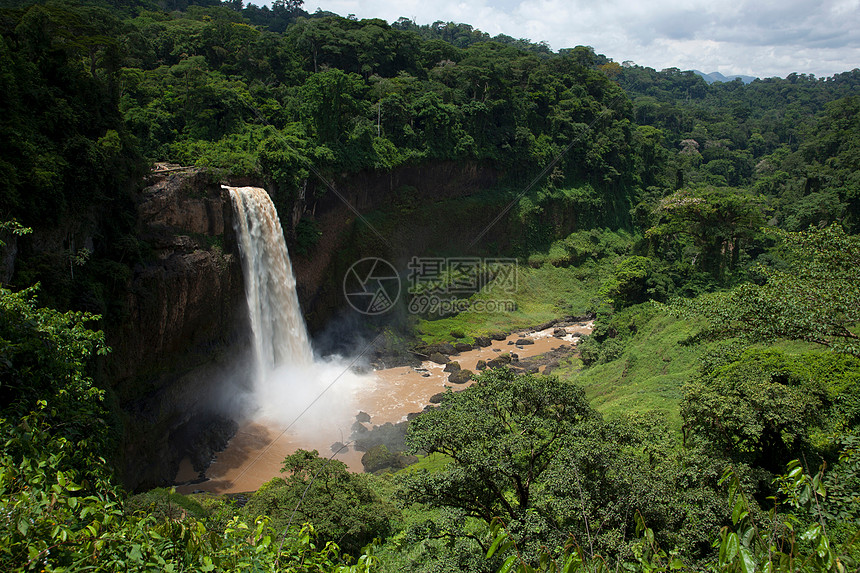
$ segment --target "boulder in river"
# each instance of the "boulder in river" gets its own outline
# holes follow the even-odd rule
[[[360,422],[355,421],[351,428],[353,434],[363,434],[369,432],[369,429],[365,425]]]
[[[488,347],[490,346],[492,342],[490,338],[488,337],[478,336],[480,337],[475,337],[475,346],[478,347]]]
[[[440,364],[447,364],[450,360],[448,357],[439,352],[434,352],[429,356],[429,360],[435,363]]]
[[[449,355],[456,354],[457,352],[456,348],[451,344],[446,342],[433,345],[428,348],[432,351],[438,352],[442,354]]]
[[[498,368],[510,364],[512,360],[511,355],[507,353],[504,353],[486,363],[489,368]]]
[[[473,374],[471,370],[465,369],[461,369],[453,372],[449,375],[448,381],[454,384],[464,384],[470,380]]]
[[[449,361],[445,366],[443,370],[449,373],[457,371],[461,369],[459,362],[455,361]]]

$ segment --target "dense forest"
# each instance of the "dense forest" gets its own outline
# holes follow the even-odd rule
[[[858,571],[860,558],[860,69],[821,79],[808,75],[708,84],[694,72],[619,64],[584,46],[552,52],[546,44],[486,34],[463,23],[366,20],[303,10],[301,0],[275,0],[271,8],[218,0],[120,0],[55,2],[6,1],[0,13],[0,241],[22,255],[0,274],[0,562],[5,570],[300,571]],[[298,451],[284,460],[284,472],[246,499],[183,496],[167,489],[127,493],[115,475],[117,407],[99,365],[110,353],[101,330],[129,319],[123,292],[135,266],[152,259],[153,246],[135,230],[133,198],[154,162],[206,167],[215,179],[259,181],[282,212],[292,212],[308,184],[318,196],[336,191],[329,182],[342,174],[379,173],[442,162],[482,165],[498,174],[497,183],[473,197],[472,211],[501,211],[508,240],[474,240],[468,255],[517,257],[520,271],[516,313],[425,315],[370,327],[408,347],[466,341],[571,316],[596,316],[595,329],[550,375],[492,368],[409,423],[404,452],[418,455],[418,464],[357,475],[319,452]],[[291,250],[310,255],[326,229],[309,208],[284,221]],[[383,231],[443,199],[405,194],[409,202],[365,214]],[[62,250],[40,251],[25,241],[32,230],[57,228]],[[100,236],[82,244],[69,221],[99,220]]]

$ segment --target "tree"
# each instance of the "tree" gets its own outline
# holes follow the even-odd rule
[[[480,376],[476,384],[463,392],[448,393],[438,409],[431,410],[411,423],[406,441],[413,452],[438,453],[448,456],[455,461],[445,471],[434,474],[418,473],[406,482],[407,497],[434,505],[460,507],[472,516],[482,518],[488,523],[498,514],[512,520],[522,520],[533,505],[532,492],[556,457],[564,441],[574,427],[599,418],[589,406],[581,389],[552,377],[514,374],[510,369],[491,371]]]
[[[652,258],[637,256],[631,256],[620,261],[616,266],[613,274],[604,281],[599,291],[599,295],[603,297],[605,301],[613,305],[616,310],[651,299],[659,300],[664,299],[670,287],[670,280],[655,269],[655,262]]]
[[[748,349],[739,355],[721,348],[718,356],[707,362],[701,374],[685,386],[681,411],[686,442],[698,441],[717,455],[727,456],[731,460],[776,473],[792,458],[805,455],[811,464],[824,453],[813,446],[813,433],[825,434],[853,426],[860,420],[857,403],[860,396],[855,389],[860,381],[860,360],[851,356],[832,356],[827,353],[817,352],[794,355],[775,349]]]
[[[356,117],[361,116],[366,105],[362,98],[367,87],[358,74],[347,74],[336,68],[332,68],[311,75],[302,88],[302,112],[308,123],[314,126],[319,142],[326,144],[343,143],[351,123]]]
[[[776,339],[802,340],[823,345],[837,352],[860,356],[860,283],[857,279],[857,270],[860,266],[860,236],[847,235],[837,223],[823,229],[812,228],[804,232],[769,231],[775,238],[781,239],[785,263],[783,267],[758,267],[766,282],[761,285],[747,283],[728,291],[710,294],[691,300],[681,300],[663,308],[679,316],[704,318],[709,322],[699,338],[715,340],[740,337],[747,342],[772,341]]]
[[[437,536],[463,540],[466,536],[486,545],[486,533],[495,519],[500,519],[528,555],[535,555],[540,546],[559,547],[572,541],[592,556],[600,554],[610,560],[630,557],[633,546],[627,532],[634,530],[636,513],[645,516],[660,538],[692,550],[708,538],[700,524],[718,520],[717,499],[705,480],[690,481],[690,467],[700,468],[709,462],[679,453],[666,427],[658,420],[626,418],[604,422],[588,404],[582,389],[551,376],[516,374],[507,368],[480,374],[475,385],[460,392],[446,394],[438,409],[428,411],[412,421],[406,441],[415,452],[442,454],[452,461],[435,472],[415,471],[405,474],[401,485],[404,501],[424,503],[431,508],[445,508],[454,515],[450,521],[425,526]]]
[[[261,514],[270,517],[274,530],[286,533],[290,526],[299,529],[303,523],[312,522],[317,532],[323,539],[336,542],[349,554],[358,555],[363,547],[377,538],[383,538],[391,532],[391,521],[397,512],[390,503],[383,501],[370,485],[371,476],[351,473],[343,462],[319,457],[318,452],[300,449],[286,457],[281,471],[289,475],[284,478],[276,478],[263,485],[251,498],[245,508],[246,515],[251,519]]]
[[[94,384],[88,373],[89,359],[93,353],[105,354],[110,350],[105,346],[103,332],[88,329],[86,324],[101,318],[84,312],[61,312],[48,308],[39,308],[36,303],[36,286],[16,292],[0,287],[0,418],[15,420],[28,414],[32,411],[44,409],[48,421],[56,423],[56,430],[73,441],[86,440],[91,438],[106,439],[107,432],[101,432],[104,422],[104,410],[101,404],[102,392]]]
[[[647,231],[646,235],[649,239],[662,241],[667,245],[674,245],[676,249],[682,247],[682,238],[689,238],[696,251],[693,261],[695,266],[710,273],[716,278],[722,278],[726,270],[731,270],[737,265],[744,241],[750,240],[764,222],[762,200],[744,191],[732,188],[707,187],[702,189],[682,189],[663,199],[657,207],[660,223]]]

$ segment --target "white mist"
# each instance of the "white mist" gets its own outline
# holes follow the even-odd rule
[[[255,407],[254,418],[309,440],[315,445],[321,440],[347,441],[356,412],[356,392],[373,383],[373,378],[352,373],[345,361],[338,359],[315,359],[301,312],[296,291],[296,283],[278,215],[266,191],[255,187],[224,187],[230,192],[234,208],[234,221],[244,273],[247,303],[253,336],[253,347],[255,362],[254,385],[251,400]]]

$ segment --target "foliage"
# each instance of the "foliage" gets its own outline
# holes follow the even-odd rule
[[[528,375],[518,376],[509,370],[487,372],[477,377],[476,383],[466,391],[446,395],[439,409],[431,411],[411,423],[407,440],[412,452],[441,453],[454,460],[444,471],[431,475],[411,475],[405,487],[409,496],[431,503],[462,507],[470,515],[491,521],[494,515],[501,513],[512,519],[524,519],[532,504],[531,489],[551,464],[565,435],[575,426],[596,418],[595,414],[585,402],[581,390],[553,379]]]
[[[664,300],[675,286],[666,274],[661,273],[656,262],[651,258],[639,256],[632,256],[622,260],[616,265],[613,275],[601,285],[599,295],[615,309],[620,309],[649,300]]]
[[[738,356],[721,347],[719,358],[704,367],[702,373],[687,384],[681,408],[686,438],[701,440],[716,451],[724,454],[737,462],[743,462],[775,472],[790,458],[804,454],[812,460],[828,453],[813,447],[817,431],[826,434],[856,425],[860,419],[855,405],[858,399],[856,388],[860,378],[860,361],[851,356],[834,356],[818,352],[793,355],[774,349],[748,349]]]
[[[5,10],[0,29],[0,89],[4,95],[0,105],[0,138],[4,151],[0,166],[0,173],[6,185],[0,204],[3,219],[15,217],[27,225],[59,221],[62,216],[81,211],[94,201],[103,200],[129,177],[140,173],[138,152],[124,128],[119,110],[116,77],[121,59],[118,18],[107,10],[91,6],[68,7],[63,2],[36,3],[16,11]]]
[[[851,558],[844,553],[849,546],[857,542],[856,536],[841,548],[833,547],[827,534],[825,520],[817,511],[819,500],[825,496],[822,471],[813,477],[805,473],[803,467],[797,459],[787,464],[787,473],[778,478],[779,489],[784,499],[775,500],[774,507],[764,516],[756,516],[740,484],[738,477],[729,469],[722,480],[729,483],[728,490],[729,503],[732,507],[732,527],[725,526],[721,531],[719,545],[719,560],[715,571],[744,573],[753,571],[846,572],[851,565]],[[779,516],[778,509],[782,505],[804,513],[810,512],[818,514],[818,518],[811,523],[790,514]],[[799,536],[796,527],[801,530]]]
[[[679,259],[689,255],[683,252],[684,244],[680,237],[689,237],[693,246],[692,265],[712,274],[720,280],[726,272],[736,268],[744,241],[748,241],[763,223],[762,200],[747,192],[729,188],[704,188],[695,190],[683,189],[661,200],[658,207],[659,223],[647,231],[646,236],[660,243],[659,249],[670,250]]]
[[[680,300],[665,308],[680,316],[702,316],[709,322],[701,337],[711,339],[741,337],[749,341],[770,341],[780,338],[808,341],[823,345],[837,352],[860,356],[857,327],[860,322],[860,284],[856,279],[856,270],[860,264],[860,238],[848,235],[836,224],[824,229],[811,229],[804,232],[770,231],[782,240],[787,267],[759,267],[766,281],[764,285],[744,284],[730,291],[716,293],[691,300]]]
[[[727,483],[732,526],[723,526],[714,545],[718,550],[718,560],[708,565],[705,570],[717,573],[786,573],[793,572],[826,573],[845,573],[856,564],[849,552],[858,544],[857,534],[840,548],[834,546],[827,532],[824,517],[809,523],[788,512],[816,512],[817,503],[825,496],[822,471],[814,476],[806,474],[798,460],[788,463],[786,474],[779,476],[780,494],[766,515],[762,515],[748,499],[735,472],[730,468],[725,471],[720,483]],[[525,557],[513,537],[500,520],[491,528],[494,540],[487,553],[487,560],[496,554],[507,555],[498,573],[569,572],[605,572],[617,570],[600,557],[590,556],[579,546],[568,544],[560,556],[554,556],[544,548],[536,560]],[[637,516],[637,533],[640,537],[636,547],[635,559],[624,564],[624,570],[649,573],[692,570],[677,551],[666,552],[655,539],[655,535],[642,516]]]
[[[454,539],[472,538],[484,548],[489,546],[486,529],[499,516],[530,559],[542,546],[559,547],[570,539],[584,546],[591,557],[599,553],[611,562],[631,555],[632,548],[626,532],[633,529],[637,510],[660,526],[660,539],[669,539],[693,552],[703,541],[701,525],[714,516],[713,496],[707,486],[691,484],[682,467],[692,461],[677,459],[666,428],[642,420],[624,419],[604,423],[586,403],[580,389],[551,377],[513,374],[510,370],[497,370],[482,374],[474,386],[460,392],[447,394],[440,407],[417,418],[410,427],[408,440],[414,450],[443,453],[453,461],[435,472],[411,471],[402,475],[402,497],[407,502],[425,504],[431,508],[448,508],[461,516],[444,526],[436,535],[446,535]],[[484,528],[468,529],[469,519],[480,520]]]
[[[41,404],[49,420],[56,424],[57,432],[75,441],[90,438],[106,441],[107,435],[92,432],[93,427],[102,424],[104,413],[100,404],[102,392],[96,388],[86,371],[90,354],[108,352],[102,332],[89,330],[86,325],[100,317],[81,312],[61,313],[49,308],[38,308],[35,296],[37,286],[14,292],[0,286],[0,415],[14,419],[28,414]]]
[[[0,502],[4,517],[0,525],[0,562],[6,571],[43,570],[84,571],[114,571],[127,568],[142,571],[234,571],[239,570],[364,572],[376,561],[372,554],[365,553],[354,566],[348,566],[335,543],[317,545],[314,527],[306,525],[287,536],[272,527],[268,519],[261,517],[249,525],[237,518],[231,519],[223,529],[207,530],[207,522],[184,511],[163,513],[136,509],[136,502],[125,507],[120,492],[109,482],[105,460],[81,457],[81,451],[64,438],[51,437],[43,419],[32,415],[16,429],[6,430],[8,451],[26,451],[21,458],[4,452],[0,477]]]
[[[276,531],[290,532],[290,527],[297,528],[303,523],[312,522],[318,535],[325,540],[335,542],[349,554],[358,555],[361,549],[377,538],[385,538],[390,532],[396,512],[391,505],[380,498],[369,482],[373,477],[350,473],[343,462],[320,458],[316,451],[299,450],[285,458],[283,472],[290,474],[285,478],[276,478],[265,484],[254,494],[245,507],[245,514],[249,519],[261,515],[267,515]]]

